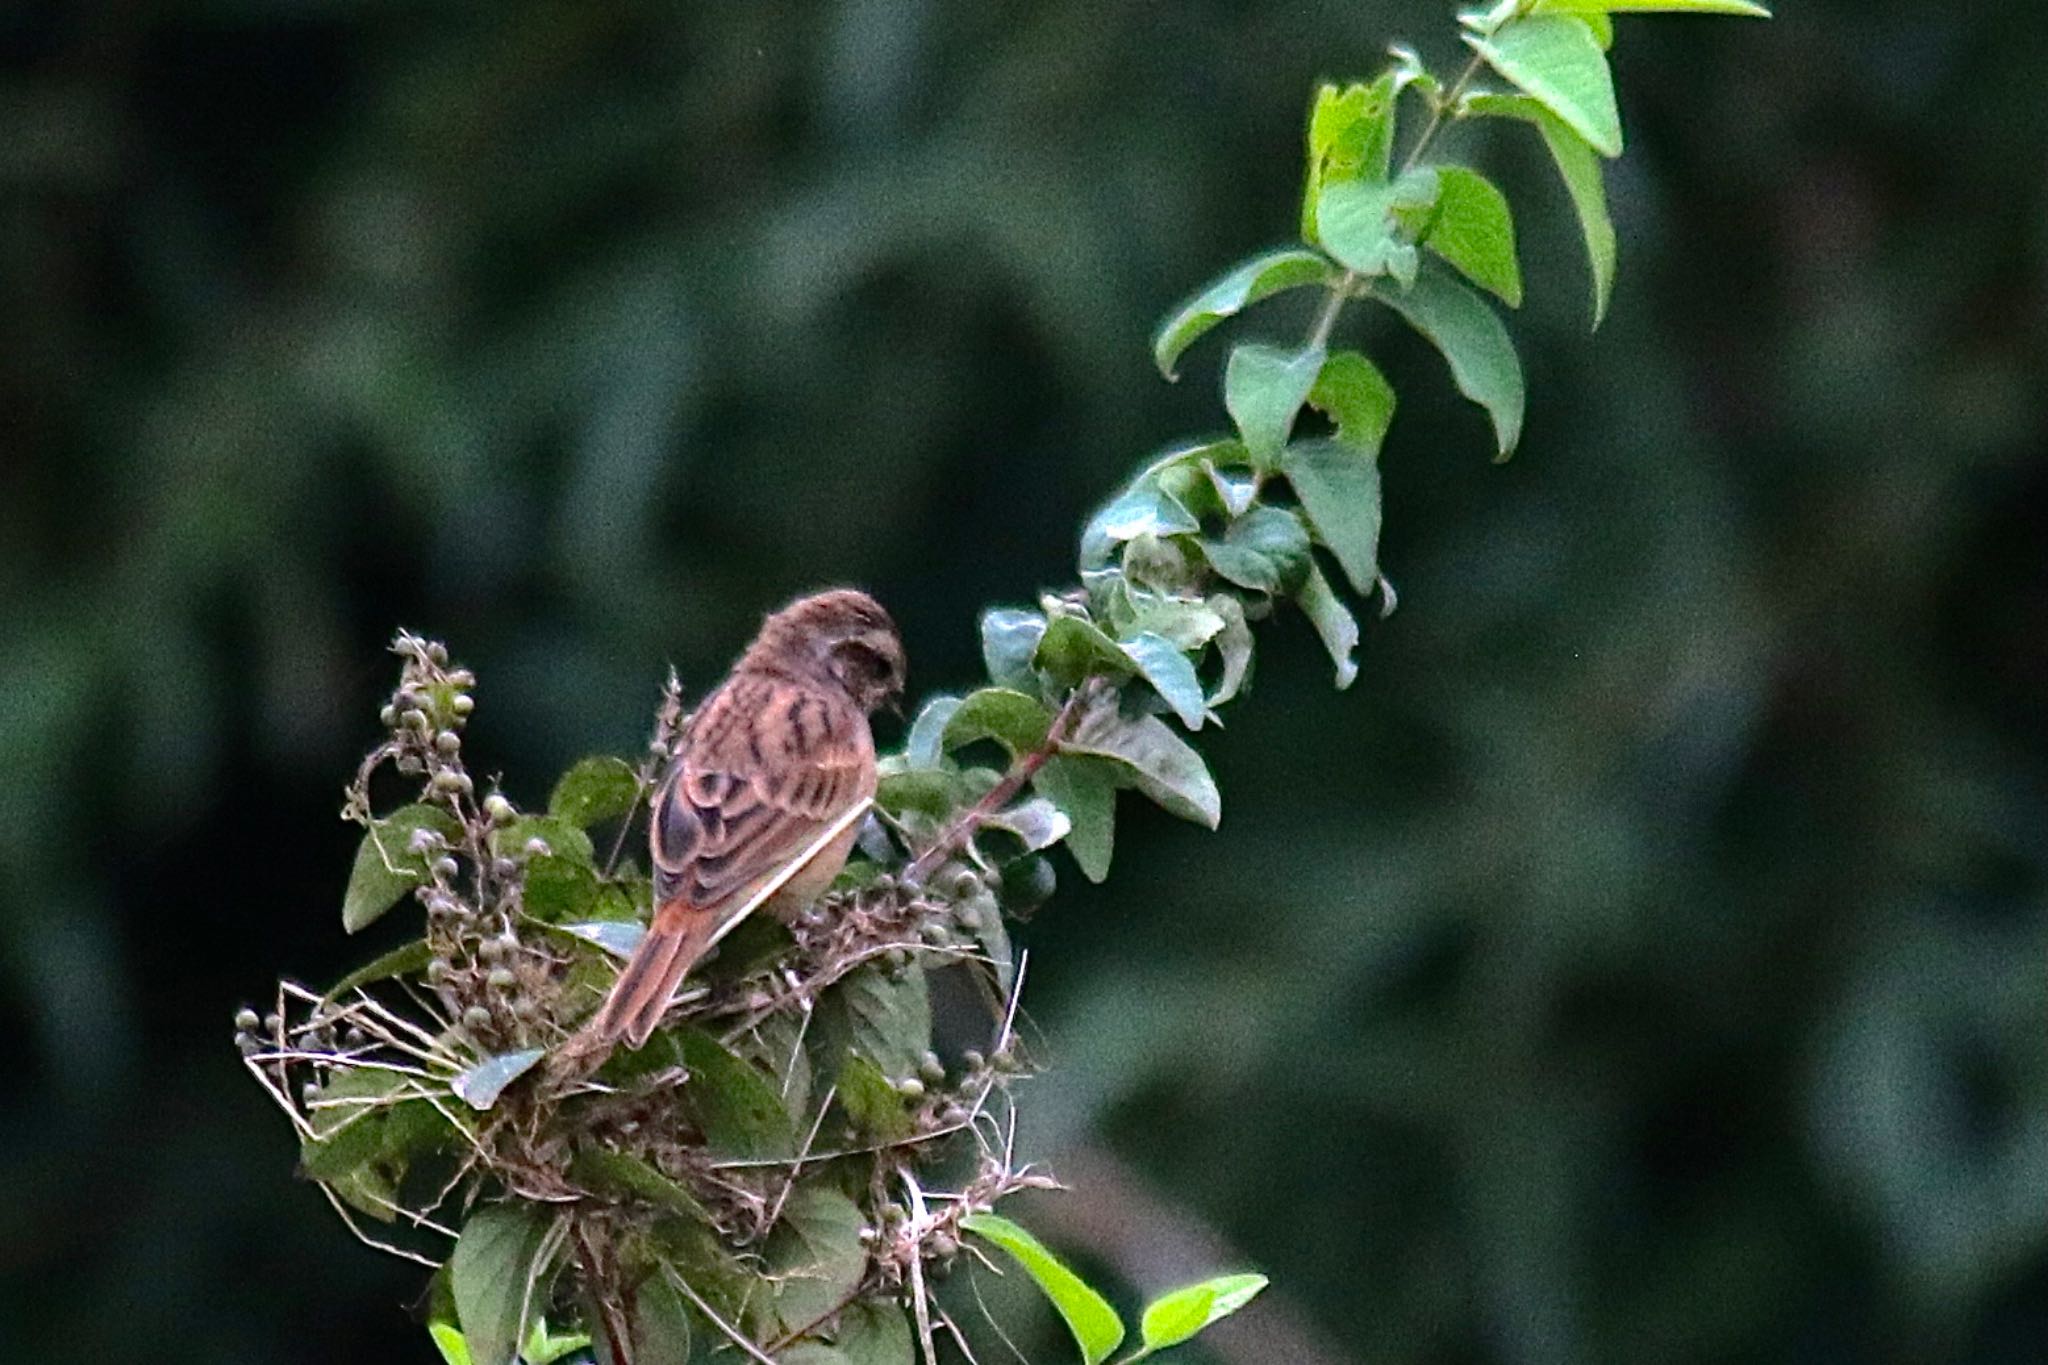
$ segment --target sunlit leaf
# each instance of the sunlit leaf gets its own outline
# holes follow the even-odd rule
[[[1716,14],[1763,18],[1771,17],[1770,9],[1751,0],[1536,0],[1532,10],[1533,14],[1565,14],[1582,15],[1662,12],[1667,13]]]
[[[1268,1285],[1267,1277],[1255,1273],[1220,1277],[1174,1290],[1158,1298],[1145,1309],[1141,1323],[1142,1354],[1149,1354],[1186,1342],[1212,1323],[1241,1309]]]
[[[521,1357],[525,1365],[549,1365],[574,1352],[582,1350],[591,1344],[591,1337],[585,1333],[576,1332],[557,1334],[550,1330],[544,1318],[536,1320],[521,1349]]]
[[[1101,1365],[1123,1340],[1126,1328],[1106,1300],[1052,1254],[1032,1234],[1014,1222],[993,1213],[973,1213],[961,1220],[961,1228],[1002,1248],[1027,1272],[1066,1322],[1081,1351],[1084,1365]]]
[[[1353,180],[1385,180],[1388,176],[1396,127],[1395,97],[1398,87],[1392,72],[1369,84],[1323,85],[1316,91],[1307,127],[1306,177],[1303,191],[1301,234],[1310,243],[1321,241],[1317,210],[1326,186]]]
[[[1605,317],[1617,269],[1618,240],[1607,207],[1603,166],[1593,147],[1538,101],[1523,95],[1488,95],[1472,95],[1465,103],[1475,115],[1518,118],[1533,123],[1541,133],[1574,206],[1589,260],[1593,293],[1593,321],[1596,329]]]
[[[1337,430],[1338,439],[1371,455],[1376,455],[1389,429],[1396,407],[1396,393],[1376,365],[1357,351],[1341,350],[1330,354],[1309,396],[1309,403],[1330,418]]]
[[[472,1365],[472,1358],[465,1340],[459,1328],[452,1323],[432,1322],[428,1324],[429,1334],[446,1365]]]
[[[1194,342],[1221,321],[1270,296],[1290,289],[1332,282],[1337,272],[1328,260],[1318,253],[1296,247],[1272,251],[1244,261],[1185,301],[1163,323],[1153,338],[1153,355],[1162,376],[1173,380],[1178,357]]]
[[[1436,201],[1439,183],[1434,168],[1424,167],[1409,172],[1393,181],[1346,181],[1325,187],[1317,212],[1324,245],[1337,260],[1359,274],[1369,276],[1390,275],[1404,282],[1414,277],[1416,250],[1402,225],[1402,215],[1425,213]]]
[[[596,945],[610,955],[621,960],[629,958],[644,938],[646,930],[644,925],[638,922],[618,921],[593,921],[559,925],[562,931]]]
[[[1498,73],[1548,108],[1605,157],[1618,157],[1623,149],[1623,139],[1610,68],[1592,31],[1583,20],[1565,13],[1520,18],[1489,36],[1467,32],[1463,37]]]
[[[1505,195],[1486,177],[1460,165],[1439,167],[1441,190],[1434,219],[1424,243],[1474,284],[1496,295],[1511,307],[1518,307],[1524,297],[1512,213]]]
[[[1110,637],[1094,624],[1078,616],[1065,614],[1053,617],[1035,658],[1036,665],[1064,686],[1074,686],[1091,676],[1104,676],[1113,679],[1128,678],[1135,670],[1135,666]]]

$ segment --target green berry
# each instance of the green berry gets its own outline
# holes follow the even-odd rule
[[[494,792],[485,798],[483,805],[484,813],[493,824],[502,826],[509,823],[515,818],[516,812],[511,802],[500,793]]]
[[[245,1007],[236,1012],[234,1019],[235,1027],[242,1032],[252,1032],[257,1029],[261,1021],[257,1012],[251,1008]]]
[[[510,968],[501,966],[491,970],[487,976],[488,983],[492,988],[502,990],[509,989],[515,985],[517,981],[516,973]]]

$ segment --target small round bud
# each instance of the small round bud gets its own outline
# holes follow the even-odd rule
[[[459,718],[466,718],[474,711],[474,699],[466,693],[459,693],[451,699],[450,708],[453,714]]]
[[[970,1073],[979,1072],[985,1068],[987,1063],[984,1055],[979,1050],[969,1049],[962,1052],[962,1063]]]
[[[261,1021],[262,1028],[265,1033],[271,1035],[276,1035],[282,1030],[283,1022],[281,1015],[274,1011],[265,1015]]]
[[[956,907],[955,918],[962,928],[970,932],[978,932],[985,924],[984,916],[975,902],[967,901]]]
[[[359,1049],[367,1045],[368,1037],[361,1028],[352,1026],[343,1034],[343,1042],[350,1049]]]
[[[927,1051],[919,1064],[919,1074],[927,1084],[934,1085],[942,1083],[945,1078],[945,1069],[937,1054]]]
[[[481,1005],[472,1005],[465,1010],[462,1017],[462,1023],[465,1029],[474,1034],[486,1029],[490,1026],[492,1019],[490,1011]]]
[[[524,846],[524,851],[528,857],[534,858],[550,856],[552,852],[551,847],[545,839],[535,837],[529,839]]]
[[[878,1236],[878,1231],[874,1226],[864,1225],[858,1229],[857,1240],[862,1245],[872,1245]]]
[[[516,811],[508,798],[497,792],[493,792],[484,799],[483,810],[488,819],[495,825],[506,825],[515,817]]]
[[[395,766],[400,775],[415,776],[422,774],[425,770],[424,764],[417,755],[409,754],[403,754],[398,757]]]
[[[437,891],[426,897],[426,908],[428,915],[436,917],[447,917],[456,914],[460,908],[459,903],[452,898]]]
[[[540,1016],[540,1002],[531,995],[520,995],[513,1000],[512,1009],[515,1018],[524,1023],[531,1023]]]
[[[445,793],[454,793],[461,790],[463,782],[463,775],[454,769],[442,768],[434,774],[432,784],[435,790]]]
[[[387,704],[379,711],[379,722],[387,730],[395,727],[398,723],[398,711],[394,706]]]
[[[979,895],[983,889],[983,882],[981,877],[971,869],[963,868],[951,878],[949,893],[954,899],[963,900]]]
[[[501,880],[509,880],[515,877],[518,871],[518,865],[511,858],[499,857],[492,860],[491,868],[493,875]]]
[[[915,1102],[924,1098],[926,1091],[924,1083],[916,1077],[906,1077],[894,1082],[896,1091],[906,1099]]]
[[[248,1032],[237,1032],[234,1036],[234,1043],[239,1052],[246,1056],[260,1050],[262,1044],[254,1035]]]
[[[901,948],[890,948],[885,955],[885,961],[890,968],[899,971],[908,967],[911,958],[908,950]]]
[[[488,983],[493,989],[508,990],[517,984],[517,976],[511,968],[500,966],[491,970],[487,976]]]
[[[928,921],[920,926],[919,932],[924,941],[935,947],[945,946],[949,938],[948,930],[943,924],[935,921]]]
[[[897,888],[898,883],[894,875],[884,872],[874,877],[868,885],[868,889],[876,893],[885,895],[894,892]]]
[[[301,1087],[301,1100],[305,1105],[310,1106],[320,1097],[321,1091],[318,1083],[308,1082]]]
[[[934,1233],[929,1240],[928,1245],[931,1254],[940,1259],[949,1259],[959,1253],[960,1245],[956,1237],[943,1229]]]
[[[483,941],[478,945],[477,956],[486,963],[495,963],[502,960],[505,951],[503,943],[494,937]]]
[[[405,727],[424,734],[431,726],[425,712],[416,707],[404,711],[400,718],[402,723]]]
[[[939,1113],[937,1117],[941,1125],[948,1127],[955,1127],[963,1125],[968,1121],[969,1111],[965,1106],[957,1103],[949,1103]]]
[[[451,685],[459,689],[467,689],[473,687],[476,681],[474,673],[466,668],[457,668],[448,673],[447,680]]]
[[[409,837],[407,846],[410,853],[423,856],[439,849],[444,845],[444,840],[438,832],[430,828],[423,827],[413,831]]]
[[[435,737],[435,746],[438,751],[445,756],[452,756],[459,751],[462,743],[460,736],[451,730],[442,730]]]
[[[431,958],[426,969],[426,979],[429,984],[438,988],[446,983],[452,972],[452,967],[447,959],[440,957]]]
[[[445,880],[453,879],[460,872],[459,864],[453,857],[443,856],[435,861],[432,868],[434,874],[438,879]]]
[[[448,655],[445,645],[437,641],[431,641],[427,643],[425,651],[426,655],[431,662],[437,665],[445,666],[448,661]]]
[[[242,1032],[252,1032],[258,1027],[261,1021],[257,1012],[253,1008],[245,1007],[236,1012],[234,1019],[235,1027]]]
[[[457,773],[457,788],[465,797],[473,792],[474,786],[473,780],[465,773]]]

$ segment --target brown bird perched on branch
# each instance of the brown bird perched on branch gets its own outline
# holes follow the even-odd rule
[[[649,930],[572,1048],[592,1053],[624,1040],[639,1048],[654,1031],[685,973],[759,903],[786,917],[814,900],[843,868],[878,780],[869,714],[901,697],[906,663],[899,633],[886,611],[866,593],[840,588],[801,599],[771,615],[725,680],[707,696],[683,728],[673,761],[657,785],[649,813],[655,908]]]

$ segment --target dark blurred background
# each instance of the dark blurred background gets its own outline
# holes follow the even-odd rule
[[[236,1064],[229,1017],[281,973],[324,981],[404,932],[343,940],[336,905],[355,839],[335,810],[394,669],[382,646],[398,624],[443,635],[482,678],[470,753],[534,801],[569,759],[640,746],[668,662],[701,689],[778,601],[817,583],[863,582],[899,612],[923,689],[973,681],[976,608],[1068,581],[1078,521],[1156,445],[1221,425],[1212,340],[1175,387],[1151,373],[1147,332],[1174,300],[1248,251],[1293,235],[1301,115],[1316,77],[1370,74],[1393,35],[1454,63],[1449,5],[1338,0],[392,4],[368,0],[16,3],[0,11],[0,972],[0,1324],[19,1359],[318,1363],[433,1359],[406,1312],[420,1272],[355,1244],[293,1167],[288,1129]],[[1526,129],[1459,139],[1515,192],[1532,291],[1515,325],[1534,393],[1523,454],[1503,470],[1433,354],[1371,317],[1352,318],[1405,396],[1388,450],[1386,563],[1404,605],[1367,632],[1359,684],[1343,695],[1299,618],[1268,626],[1256,692],[1208,744],[1227,810],[1215,836],[1128,801],[1111,884],[1068,892],[1025,931],[1044,1053],[1032,1145],[1083,1188],[1031,1216],[1129,1303],[1197,1270],[1259,1266],[1277,1283],[1222,1358],[1400,1362],[2033,1361],[2048,1358],[2048,565],[2041,548],[2048,146],[2034,6],[1785,0],[1777,21],[1630,20],[1615,51],[1631,147],[1611,178],[1624,262],[1610,323],[1594,337],[1570,210]],[[1251,329],[1298,337],[1300,309],[1277,301]]]

